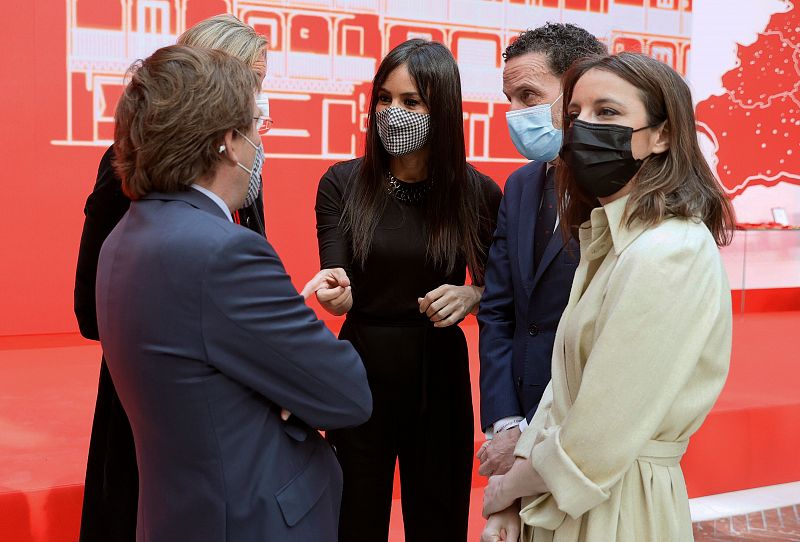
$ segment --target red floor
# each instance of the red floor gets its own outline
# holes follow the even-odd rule
[[[72,542],[76,539],[86,453],[94,403],[100,354],[98,346],[71,335],[63,336],[0,338],[0,541],[29,542]],[[691,497],[800,480],[800,461],[796,461],[800,442],[800,375],[796,335],[800,329],[800,312],[753,313],[736,318],[734,330],[734,355],[727,387],[701,430],[693,439],[683,465]],[[473,498],[469,540],[477,540],[483,523],[479,513],[484,480],[477,475],[477,468],[473,480]],[[392,516],[392,542],[403,541],[399,504],[397,500]],[[475,353],[477,328],[473,321],[463,326]],[[471,358],[475,401],[477,407],[477,356]]]

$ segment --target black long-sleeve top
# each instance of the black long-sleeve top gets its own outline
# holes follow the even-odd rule
[[[462,254],[453,271],[448,274],[442,266],[435,266],[426,253],[425,204],[415,205],[405,204],[389,196],[385,211],[375,231],[369,254],[363,266],[353,261],[351,245],[340,224],[348,183],[357,182],[361,159],[334,164],[323,176],[319,185],[316,204],[317,228],[321,268],[343,267],[347,272],[352,284],[353,304],[347,319],[389,324],[420,324],[428,321],[427,317],[419,312],[418,298],[444,284],[463,285],[466,277],[466,264]],[[502,193],[498,185],[487,176],[480,175],[486,216],[474,217],[483,225],[481,232],[484,254],[488,254]]]

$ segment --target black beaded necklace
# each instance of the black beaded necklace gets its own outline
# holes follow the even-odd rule
[[[426,195],[430,190],[433,182],[429,179],[413,183],[408,183],[398,179],[388,170],[386,174],[387,182],[387,192],[397,200],[407,204],[414,205],[421,204],[424,200]]]

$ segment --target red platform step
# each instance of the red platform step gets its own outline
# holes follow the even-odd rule
[[[100,353],[99,347],[74,335],[0,338],[0,541],[29,542],[74,542],[77,538],[87,448],[95,399]],[[797,331],[800,327],[800,312],[776,312],[739,315],[734,320],[734,353],[728,383],[701,430],[696,434],[682,463],[691,497],[800,480],[800,463],[797,459],[800,442],[800,362],[797,351]],[[477,464],[473,476],[473,497],[470,522],[470,540],[476,540],[481,528],[480,505],[485,480],[477,474]],[[478,404],[477,327],[472,319],[462,324],[471,347],[474,403]],[[392,516],[391,541],[402,541],[402,524],[399,504],[396,500]],[[483,440],[476,426],[476,449]]]

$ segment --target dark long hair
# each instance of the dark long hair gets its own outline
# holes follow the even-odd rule
[[[577,81],[591,69],[606,70],[626,81],[638,89],[648,117],[648,124],[653,125],[664,122],[669,138],[669,147],[667,151],[647,157],[633,181],[626,211],[627,226],[636,221],[652,226],[671,216],[702,219],[712,234],[719,247],[731,243],[735,221],[733,208],[702,154],[698,142],[691,93],[681,76],[668,66],[645,55],[634,53],[621,53],[617,55],[592,57],[576,62],[564,76],[564,127],[570,126],[568,107]],[[592,209],[599,206],[598,200],[583,192],[575,182],[567,165],[563,164],[558,170],[559,209],[562,217],[562,230],[565,235],[575,235],[575,229],[589,218]]]
[[[342,216],[342,228],[351,238],[354,260],[363,266],[371,248],[374,232],[388,201],[386,174],[389,170],[390,157],[379,138],[375,122],[375,113],[380,89],[390,74],[401,65],[405,65],[430,115],[428,172],[433,185],[426,197],[427,254],[435,265],[443,267],[449,274],[454,270],[460,257],[464,257],[475,284],[483,284],[485,250],[481,241],[481,228],[486,228],[489,219],[480,184],[480,177],[476,170],[466,162],[464,139],[460,75],[455,59],[443,44],[413,38],[395,47],[381,62],[373,81],[363,162],[357,178],[349,184]]]

